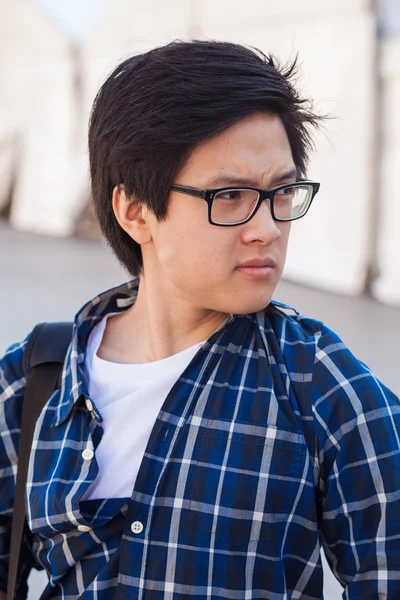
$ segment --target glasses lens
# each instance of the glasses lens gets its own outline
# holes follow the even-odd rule
[[[296,186],[289,186],[276,191],[274,197],[274,214],[277,219],[290,220],[298,218],[306,212],[310,204],[313,193],[313,186],[305,184],[303,185],[296,184]]]
[[[224,190],[217,193],[214,197],[211,214],[213,223],[222,224],[239,223],[247,219],[255,208],[259,195],[257,191],[244,189],[235,189],[231,188],[228,190]]]

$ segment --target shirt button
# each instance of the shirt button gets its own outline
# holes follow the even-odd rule
[[[136,521],[132,523],[131,528],[132,532],[136,534],[140,534],[143,530],[143,525],[140,521]]]
[[[94,451],[90,448],[86,448],[82,453],[82,458],[86,461],[88,461],[92,459],[94,455]]]
[[[76,528],[81,532],[89,532],[91,529],[91,527],[84,525],[80,525]]]
[[[86,405],[87,410],[90,412],[94,411],[93,410],[93,405],[90,399],[86,399],[85,403]]]

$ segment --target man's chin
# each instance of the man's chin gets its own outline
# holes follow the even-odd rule
[[[256,300],[254,299],[248,299],[241,302],[237,299],[235,303],[231,306],[231,310],[225,311],[234,314],[249,314],[258,312],[265,309],[269,304],[272,298],[272,294]]]

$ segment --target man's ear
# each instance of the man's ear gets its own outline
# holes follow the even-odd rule
[[[131,238],[141,245],[145,244],[151,240],[151,235],[148,218],[149,212],[148,208],[145,204],[135,201],[135,198],[127,197],[124,185],[122,184],[117,186],[113,189],[112,200],[113,211],[119,224]]]

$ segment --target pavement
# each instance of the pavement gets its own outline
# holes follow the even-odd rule
[[[0,222],[0,279],[3,291],[0,295],[0,356],[11,343],[22,340],[38,321],[71,320],[84,303],[102,291],[130,278],[118,263],[104,243],[93,240],[41,237],[12,231],[5,222]],[[400,395],[398,335],[400,331],[400,309],[383,306],[367,295],[354,298],[345,297],[299,286],[287,281],[281,281],[273,298],[293,306],[303,314],[322,320],[339,334],[357,357],[370,366],[376,375],[396,393]],[[341,598],[342,589],[326,567],[324,594],[325,600],[335,600]],[[44,585],[44,574],[35,572],[31,575],[29,600],[37,600]]]

